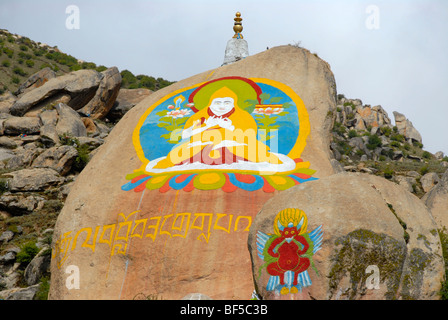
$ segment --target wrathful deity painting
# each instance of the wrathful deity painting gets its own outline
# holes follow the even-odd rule
[[[265,289],[268,291],[275,291],[282,294],[296,293],[312,284],[308,271],[310,267],[318,274],[318,272],[313,261],[313,257],[316,252],[321,249],[323,236],[322,225],[308,233],[308,218],[303,210],[293,208],[289,208],[279,212],[276,216],[273,224],[274,234],[267,234],[261,231],[257,231],[257,252],[259,257],[265,262],[259,269],[259,277],[264,268],[269,275],[269,279]]]
[[[268,192],[287,189],[297,184],[316,179],[312,175],[316,172],[310,168],[310,163],[301,159],[301,154],[305,147],[310,128],[308,114],[303,102],[297,94],[284,84],[267,79],[234,77],[226,77],[213,80],[176,91],[166,96],[148,108],[139,121],[133,133],[133,144],[143,165],[125,177],[130,181],[121,187],[124,191],[133,190],[137,192],[147,189],[165,192],[173,189],[188,191],[221,189],[226,192],[232,192],[238,189],[249,191],[261,190]]]

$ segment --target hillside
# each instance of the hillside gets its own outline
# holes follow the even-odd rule
[[[404,186],[411,192],[421,198],[433,185],[437,184],[439,178],[448,169],[448,157],[441,152],[435,154],[425,151],[423,141],[415,128],[399,128],[399,122],[404,116],[395,112],[395,125],[391,120],[386,110],[379,106],[364,105],[360,99],[348,99],[342,94],[338,94],[336,114],[332,114],[333,120],[332,140],[331,147],[335,157],[346,171],[357,172],[365,172],[383,177]],[[415,136],[410,136],[411,129]],[[424,185],[429,178],[428,185]]]
[[[35,42],[26,37],[9,33],[7,30],[0,30],[0,95],[7,91],[15,92],[21,84],[31,75],[44,68],[49,67],[59,76],[69,72],[84,69],[92,69],[100,72],[106,70],[106,66],[80,60],[70,55],[60,51],[57,46],[53,47],[39,42]],[[154,91],[172,84],[173,82],[160,78],[144,75],[135,75],[127,69],[120,72],[123,79],[122,84],[122,88],[127,88],[131,89],[140,88],[145,88]]]

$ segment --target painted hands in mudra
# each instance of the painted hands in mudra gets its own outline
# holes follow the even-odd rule
[[[271,165],[280,165],[284,164],[286,156],[280,158],[278,154],[271,152],[268,146],[257,139],[257,125],[254,119],[249,113],[238,106],[238,96],[225,86],[215,92],[211,97],[208,106],[200,110],[187,121],[182,132],[182,140],[171,150],[167,156],[154,162],[149,163],[147,169],[154,169],[161,170],[168,169],[172,171],[177,169],[181,166],[190,166],[190,169],[202,169],[212,166],[228,165],[223,168],[246,170],[260,170],[259,166],[253,165],[263,163],[265,167]],[[294,169],[295,165],[289,163],[287,167]],[[276,171],[277,167],[270,169]]]

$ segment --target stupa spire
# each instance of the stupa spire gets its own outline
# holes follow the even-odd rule
[[[241,14],[240,12],[236,12],[236,16],[234,19],[235,22],[234,23],[233,29],[235,33],[233,37],[233,38],[242,39],[243,39],[243,35],[241,33],[243,29],[242,22]]]

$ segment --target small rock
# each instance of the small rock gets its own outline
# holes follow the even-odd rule
[[[14,192],[19,191],[43,191],[49,187],[53,186],[57,186],[61,184],[64,180],[55,170],[48,168],[34,168],[32,169],[25,169],[5,174],[7,176],[11,176],[12,178],[9,182],[9,187],[10,191]]]
[[[13,215],[20,215],[29,214],[36,210],[40,209],[45,199],[42,197],[33,195],[29,195],[20,193],[14,193],[6,192],[0,196],[0,209],[9,213]]]
[[[5,290],[1,292],[2,297],[6,300],[33,300],[38,290],[39,290],[40,284],[38,284],[25,288],[16,288],[8,290]]]
[[[7,242],[11,240],[14,237],[14,233],[12,231],[8,230],[6,231],[4,231],[0,236],[0,241]]]
[[[441,151],[439,151],[434,154],[434,155],[437,160],[442,160],[444,157],[444,153]]]
[[[57,130],[58,135],[64,134],[68,134],[75,137],[87,136],[87,131],[85,126],[79,114],[66,104],[59,103],[56,107],[59,117],[56,127],[56,132]]]
[[[5,136],[1,136],[0,139],[0,148],[14,149],[18,146],[17,145],[12,139]]]
[[[14,262],[16,258],[16,254],[13,252],[9,252],[4,255],[0,256],[0,264],[7,264],[12,263]]]
[[[53,147],[48,149],[39,155],[33,162],[32,167],[37,168],[49,168],[53,169],[63,176],[67,174],[70,170],[74,161],[78,155],[78,153],[75,147],[66,145],[58,147]]]
[[[13,153],[8,149],[0,148],[0,161],[8,160],[15,157],[14,153]]]
[[[41,123],[39,118],[35,117],[11,117],[4,122],[4,130],[5,134],[11,135],[30,134],[38,134],[40,131]]]

